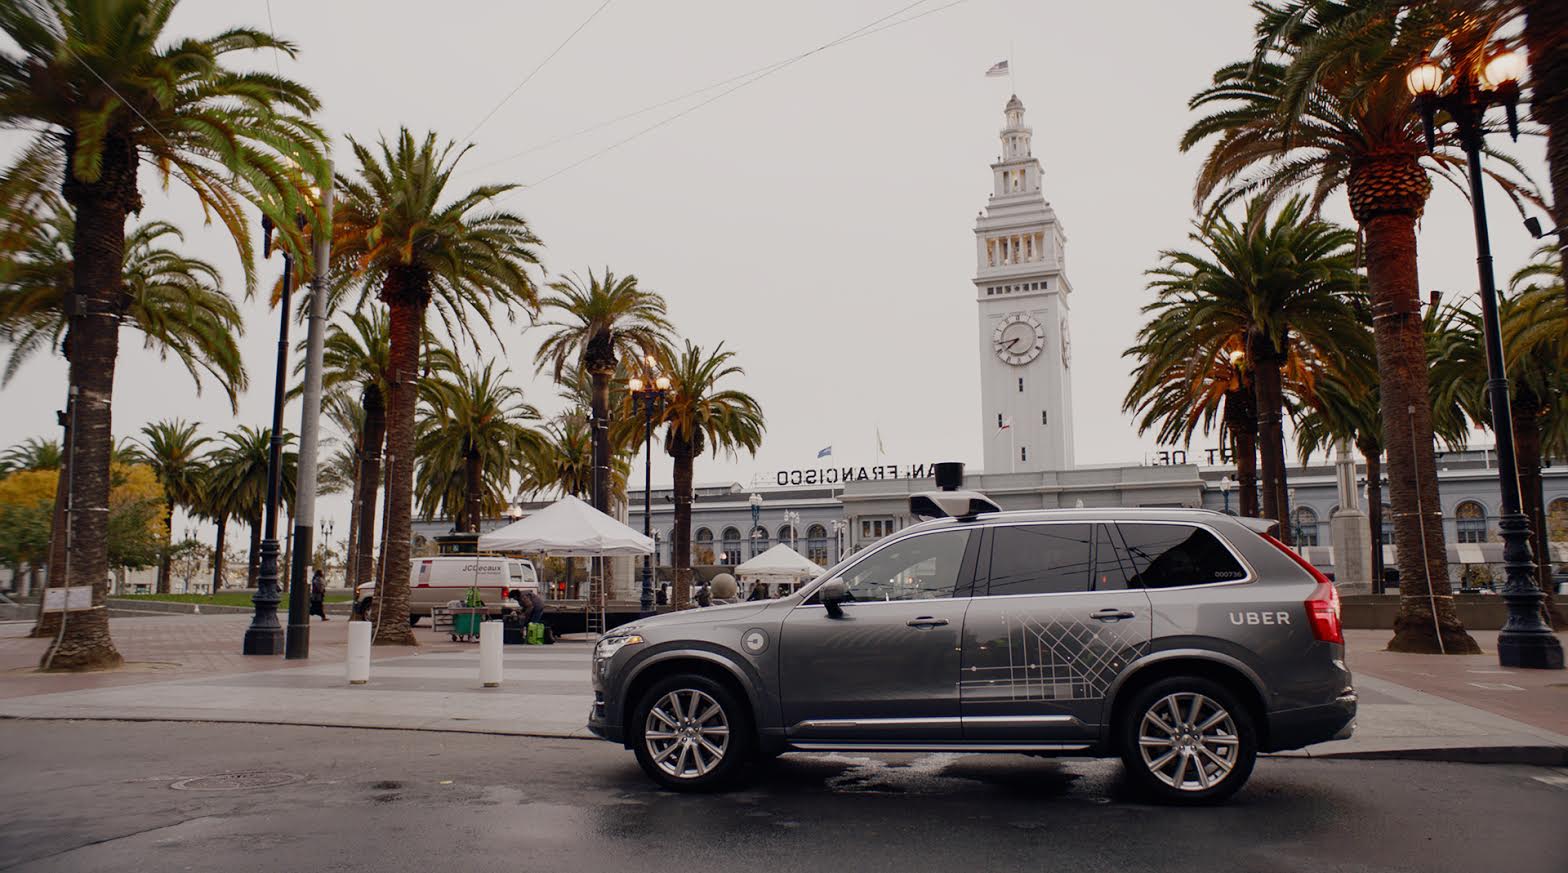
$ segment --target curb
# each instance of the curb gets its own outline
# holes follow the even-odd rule
[[[379,724],[347,724],[324,722],[270,720],[255,719],[231,720],[207,718],[183,718],[163,716],[41,716],[0,714],[0,722],[102,722],[231,725],[247,725],[318,728],[349,730],[402,731],[425,733],[439,733],[502,737],[582,741],[599,743],[605,740],[589,735],[540,732],[467,729],[458,727],[416,727]]]
[[[1308,757],[1319,759],[1363,760],[1394,760],[1478,764],[1508,764],[1553,767],[1568,766],[1568,747],[1549,745],[1533,746],[1484,746],[1441,748],[1426,748],[1317,753],[1309,753]]]

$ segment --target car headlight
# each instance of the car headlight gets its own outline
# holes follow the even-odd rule
[[[624,647],[643,643],[644,639],[639,634],[629,634],[602,638],[597,642],[594,652],[594,658],[601,662],[607,662]]]

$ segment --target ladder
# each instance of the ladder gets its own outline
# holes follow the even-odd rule
[[[589,594],[585,602],[584,626],[586,634],[592,637],[600,636],[606,631],[605,602],[602,578],[598,576],[591,576],[589,584]]]

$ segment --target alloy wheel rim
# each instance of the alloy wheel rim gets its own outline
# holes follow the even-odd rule
[[[721,705],[707,693],[696,689],[675,689],[666,694],[649,710],[644,727],[644,744],[655,765],[665,774],[676,779],[694,779],[707,775],[723,761],[728,749],[730,734],[728,719]]]
[[[1180,692],[1165,696],[1147,709],[1141,721],[1138,740],[1141,757],[1149,772],[1167,786],[1186,792],[1204,791],[1221,783],[1230,775],[1239,760],[1240,744],[1234,720],[1225,708],[1211,698],[1197,692]]]

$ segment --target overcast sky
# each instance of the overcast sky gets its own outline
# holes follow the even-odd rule
[[[1217,67],[1247,54],[1253,15],[1243,0],[1072,3],[1009,0],[928,0],[887,22],[938,12],[822,51],[700,107],[730,85],[575,136],[577,131],[816,48],[906,7],[911,0],[614,0],[478,129],[458,183],[525,183],[503,202],[533,223],[550,276],[608,267],[664,294],[680,332],[702,345],[732,348],[768,418],[767,442],[756,458],[699,460],[697,479],[750,481],[755,474],[811,465],[824,445],[840,464],[875,464],[878,428],[891,463],[981,459],[972,222],[986,201],[1009,82],[982,73],[1010,53],[1044,175],[1043,190],[1068,234],[1076,445],[1079,465],[1142,463],[1156,448],[1120,411],[1139,306],[1149,299],[1142,275],[1162,248],[1185,243],[1197,155],[1180,155],[1175,144],[1191,118],[1184,105]],[[316,90],[342,166],[345,133],[365,141],[404,126],[460,139],[498,105],[603,0],[269,1],[247,0],[185,0],[171,22],[168,36],[209,35],[235,25],[271,28],[300,47],[299,60],[278,59],[283,72]],[[116,383],[115,432],[130,435],[147,421],[176,416],[201,421],[208,432],[269,419],[277,320],[255,302],[246,305],[245,354],[253,386],[235,417],[217,390],[194,396],[188,377],[124,333]],[[1438,187],[1420,230],[1422,288],[1463,296],[1476,286],[1469,208],[1457,191]],[[0,445],[57,432],[52,423],[66,386],[63,361],[38,358],[3,391]],[[165,195],[144,170],[145,219],[170,219],[188,231],[190,251],[220,264],[234,294],[244,290],[234,246],[178,190]],[[502,355],[530,400],[549,413],[561,408],[553,385],[533,373],[532,355],[542,333],[518,325],[471,357]],[[1507,277],[1534,248],[1505,200],[1495,195],[1490,210],[1498,274]],[[1542,144],[1506,145],[1544,179]],[[318,512],[346,532],[347,500],[339,495]],[[668,459],[655,455],[654,481],[669,482]],[[14,153],[26,134],[9,132],[0,147]],[[1339,196],[1331,214],[1349,220]]]

